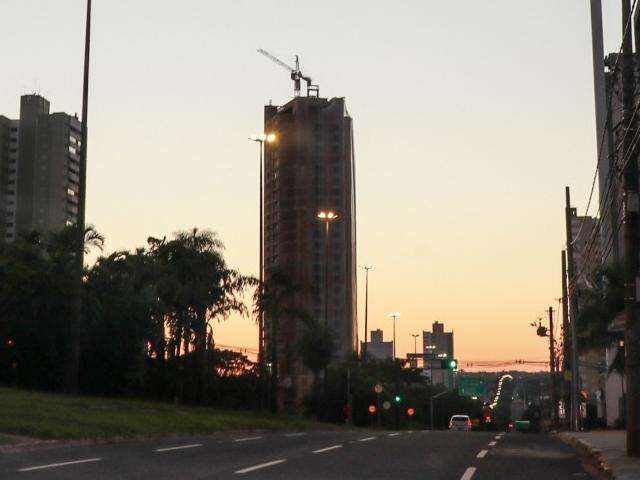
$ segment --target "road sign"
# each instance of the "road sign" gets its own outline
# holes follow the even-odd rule
[[[458,380],[458,391],[460,396],[478,397],[486,394],[486,389],[483,380],[479,378],[473,377],[460,377]]]
[[[414,415],[415,414],[415,410],[412,408],[408,408],[407,411],[407,415],[410,417]]]
[[[380,384],[376,384],[374,387],[375,394],[376,393],[378,394],[382,393],[383,389],[382,385]]]
[[[374,405],[369,405],[368,410],[370,414],[374,414],[376,411],[376,406]]]
[[[384,401],[383,403],[383,407],[385,410],[389,410],[391,407],[391,403],[388,401]]]

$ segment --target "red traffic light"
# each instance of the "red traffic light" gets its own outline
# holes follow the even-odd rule
[[[410,417],[414,415],[415,413],[415,412],[414,408],[408,408],[407,411],[407,415]]]
[[[369,405],[368,410],[368,411],[370,414],[374,414],[376,411],[376,406],[374,405]]]

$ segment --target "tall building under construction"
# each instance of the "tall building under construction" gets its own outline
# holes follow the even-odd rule
[[[264,132],[275,134],[277,140],[265,146],[264,268],[266,282],[274,272],[280,272],[301,289],[288,307],[327,322],[334,334],[336,359],[344,358],[354,351],[357,343],[355,184],[352,120],[347,112],[344,98],[325,99],[314,96],[297,96],[283,106],[265,106]],[[277,348],[280,408],[288,409],[297,407],[311,388],[312,376],[304,367],[296,347],[303,329],[303,321],[294,315],[279,319],[274,339],[272,319],[265,318],[265,350],[267,354]],[[338,217],[328,225],[318,218],[319,212],[330,212]]]

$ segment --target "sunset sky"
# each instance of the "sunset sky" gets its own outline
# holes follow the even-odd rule
[[[456,357],[464,360],[547,359],[547,347],[529,325],[560,297],[560,254],[564,241],[564,185],[571,185],[575,207],[583,214],[596,162],[588,1],[580,0],[403,1],[183,0],[95,0],[89,133],[87,218],[107,237],[107,252],[143,245],[149,235],[160,236],[195,226],[215,230],[226,245],[227,262],[247,274],[257,274],[258,226],[257,146],[246,137],[261,130],[263,104],[283,104],[293,95],[288,73],[255,52],[261,47],[289,62],[299,53],[302,67],[320,86],[320,96],[345,97],[354,122],[357,171],[358,263],[376,265],[370,276],[370,329],[383,328],[388,339],[393,334],[387,312],[399,310],[398,353],[413,351],[412,333],[420,333],[438,319],[455,332]],[[17,118],[20,94],[38,92],[50,99],[53,111],[80,112],[85,0],[0,0],[0,114]],[[216,341],[224,345],[256,346],[256,329],[251,319],[234,318],[217,327]],[[618,50],[620,34],[617,1],[605,15],[606,52]],[[364,275],[359,276],[360,336],[364,320]]]

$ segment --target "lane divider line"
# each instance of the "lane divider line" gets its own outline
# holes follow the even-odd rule
[[[495,446],[497,443],[496,441],[492,441],[487,445],[491,446]]]
[[[307,433],[305,432],[301,432],[297,433],[293,433],[285,434],[285,437],[297,437],[307,435]]]
[[[276,460],[269,462],[245,468],[234,472],[236,474],[242,474],[247,473],[272,466],[280,464],[286,462],[286,459],[278,459],[280,460]]]
[[[388,436],[391,437],[397,436],[400,435],[400,432],[396,432],[394,433],[389,433]]]
[[[262,439],[265,438],[261,436],[257,436],[255,437],[248,437],[236,439],[233,441],[237,443],[240,442],[253,441]]]
[[[336,445],[332,446],[316,450],[311,453],[317,454],[337,449],[342,448],[342,445]]]
[[[187,445],[178,446],[162,448],[155,449],[155,452],[165,452],[179,450],[186,449],[195,448],[203,446],[202,444],[191,444]]]
[[[360,442],[364,442],[369,441],[376,439],[376,438],[374,435],[373,437],[368,437],[357,440]]]
[[[477,454],[477,458],[483,458],[487,455],[488,451],[488,450],[484,449],[486,450],[482,450]]]
[[[495,436],[495,440],[500,440],[501,438],[501,436],[499,435],[497,436]]]
[[[45,465],[37,466],[23,468],[16,470],[19,472],[26,472],[46,469],[51,468],[61,467],[71,465],[87,463],[93,462],[97,462],[103,460],[100,458],[88,458],[90,459],[85,459],[73,461],[64,462]]]
[[[476,468],[474,467],[468,467],[467,469],[462,476],[460,480],[471,480],[476,471]]]

